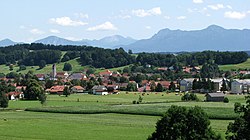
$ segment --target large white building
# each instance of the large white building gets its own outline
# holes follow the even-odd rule
[[[250,93],[250,79],[240,80],[237,79],[235,80],[231,83],[231,93],[236,94],[246,93]]]
[[[189,79],[184,79],[180,81],[180,91],[183,92],[192,90],[192,86],[193,84],[194,78],[187,78]]]

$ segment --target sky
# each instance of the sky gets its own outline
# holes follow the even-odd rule
[[[149,38],[162,29],[167,28],[174,30],[178,29],[185,30],[199,30],[215,24],[223,27],[227,29],[250,29],[250,0],[0,0],[0,40],[8,38],[17,42],[31,42],[52,35],[72,40],[91,39],[99,39],[106,36],[117,35],[121,35],[125,37],[131,37],[137,39],[144,39]]]

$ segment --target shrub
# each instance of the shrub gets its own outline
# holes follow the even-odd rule
[[[229,100],[226,96],[223,101],[225,103],[229,103]]]

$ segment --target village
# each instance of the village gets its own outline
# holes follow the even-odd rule
[[[44,83],[43,87],[46,94],[59,95],[64,95],[65,86],[71,89],[69,94],[86,94],[101,95],[118,94],[122,91],[130,92],[168,92],[166,93],[173,92],[182,95],[186,93],[200,93],[207,94],[209,99],[206,101],[223,101],[226,94],[235,94],[237,95],[250,93],[250,79],[237,79],[217,78],[211,79],[205,78],[185,78],[173,80],[174,81],[162,80],[160,77],[155,80],[150,80],[142,79],[136,82],[135,80],[130,80],[131,74],[127,73],[121,73],[117,71],[111,71],[107,69],[95,74],[87,74],[82,72],[76,73],[61,72],[57,72],[56,65],[55,63],[52,67],[50,74],[37,74],[33,75],[42,83]],[[10,100],[16,100],[25,98],[23,92],[26,88],[26,85],[22,85],[15,83],[15,79],[3,77],[1,80],[6,81],[11,84],[15,87],[15,91],[12,91],[7,94]],[[183,72],[189,74],[194,75],[200,72],[200,67],[183,67]],[[175,70],[171,67],[162,67],[156,69],[159,71],[164,71]],[[250,73],[249,71],[239,71],[238,74],[242,75],[246,75]],[[134,75],[139,75],[142,73],[131,73]],[[152,73],[148,73],[147,75],[152,76]],[[151,67],[149,64],[144,67]],[[201,85],[196,86],[199,82]],[[236,75],[236,72],[231,72]],[[206,85],[211,85],[210,86],[204,86]]]

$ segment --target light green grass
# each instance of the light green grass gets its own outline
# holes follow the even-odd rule
[[[181,102],[181,96],[178,96],[173,93],[169,94],[163,93],[152,93],[146,94],[142,96],[142,93],[130,93],[128,94],[122,93],[117,95],[99,96],[91,95],[75,94],[68,97],[61,97],[57,95],[49,95],[47,100],[47,104],[42,107],[38,101],[10,101],[9,106],[10,109],[27,109],[31,111],[57,112],[60,113],[76,113],[80,114],[105,113],[113,113],[130,114],[153,115],[160,116],[164,114],[171,105],[174,105],[190,107],[199,106],[203,108],[210,118],[217,119],[232,119],[238,116],[233,111],[235,101],[238,102],[245,103],[244,96],[240,95],[227,95],[230,101],[229,103],[217,102],[202,102],[204,101],[196,102]],[[142,104],[132,104],[132,101],[137,101],[139,96],[139,95],[143,97],[143,100]],[[202,100],[206,99],[203,94],[198,94],[198,97]]]
[[[52,72],[52,64],[47,64],[43,69],[39,69],[39,67],[37,66],[26,66],[26,70],[18,71],[19,67],[20,66],[14,66],[14,68],[11,72],[9,69],[9,66],[4,65],[0,65],[0,72],[6,74],[12,72],[16,72],[24,74],[28,72],[29,71],[33,71],[35,75],[36,74],[48,74]],[[58,72],[64,71],[63,70],[64,63],[70,63],[72,66],[72,71],[70,72],[79,72],[83,71],[86,67],[80,65],[78,61],[76,60],[78,59],[74,59],[66,62],[57,63],[56,65],[57,71]]]
[[[238,102],[245,103],[244,96],[240,95],[227,95],[230,101],[229,103],[203,102],[181,102],[180,99],[182,97],[173,93],[168,94],[164,93],[150,93],[142,96],[142,93],[131,93],[127,94],[123,93],[116,95],[101,96],[78,94],[71,95],[68,97],[63,97],[56,95],[48,95],[47,104],[46,106],[42,106],[38,101],[9,101],[9,108],[14,110],[18,109],[33,108],[57,112],[65,112],[63,113],[29,112],[30,111],[0,111],[0,132],[6,132],[2,135],[0,135],[0,139],[95,139],[127,139],[146,139],[155,129],[155,124],[162,114],[166,112],[171,105],[176,105],[189,107],[196,106],[201,106],[209,116],[219,115],[225,118],[229,116],[236,115],[233,111],[234,102]],[[224,137],[227,126],[232,120],[218,120],[211,120],[211,125],[213,129]],[[132,101],[138,99],[140,94],[143,98],[143,104],[132,104]],[[204,94],[198,94],[198,96],[201,100],[205,99]],[[132,114],[145,114],[143,115],[130,115]],[[3,117],[7,119],[7,121],[3,121]],[[95,113],[93,114],[83,114],[85,113]],[[107,113],[109,112],[113,112],[113,114]]]
[[[109,68],[108,70],[113,71],[117,71],[115,72],[119,71],[122,71],[125,67],[129,67],[131,65],[125,65],[127,66],[123,66],[114,68]],[[95,73],[103,72],[107,70],[107,69],[101,68],[97,68],[99,69],[96,69]]]
[[[244,69],[250,69],[250,57],[248,60],[242,63],[238,64],[223,65],[221,65],[219,66],[220,70],[227,71],[233,70]]]
[[[115,139],[126,140],[144,140],[154,131],[154,127],[156,122],[159,117],[149,116],[128,115],[112,114],[72,114],[41,113],[27,112],[13,112],[10,111],[6,112],[0,112],[0,133],[1,131],[0,139],[18,139],[16,140],[25,139],[51,139],[66,140],[73,139],[100,140],[98,139],[107,140]],[[5,118],[7,121],[2,120]]]

